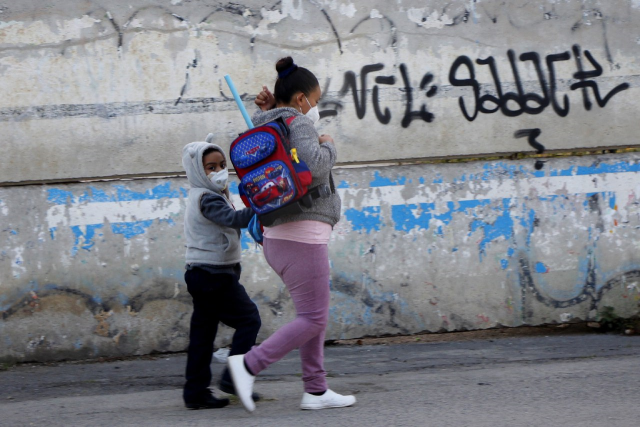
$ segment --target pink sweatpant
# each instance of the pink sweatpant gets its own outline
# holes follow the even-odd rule
[[[271,364],[279,360],[295,348],[299,348],[303,374],[304,390],[309,393],[326,391],[327,387],[324,366],[324,340],[328,317],[330,294],[329,284],[330,272],[328,253],[328,246],[323,244],[309,244],[277,239],[265,238],[263,244],[264,254],[268,263],[280,277],[288,289],[298,315],[293,321],[283,326],[258,346],[254,346],[245,356],[245,362],[255,376]]]

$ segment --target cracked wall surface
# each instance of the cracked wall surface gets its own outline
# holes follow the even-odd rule
[[[179,150],[185,142],[202,139],[210,131],[225,148],[245,125],[222,77],[231,74],[248,108],[263,84],[274,85],[276,59],[289,54],[316,73],[324,91],[321,128],[337,140],[342,163],[576,148],[632,145],[637,143],[635,115],[640,83],[640,8],[635,1],[407,1],[289,0],[268,2],[170,1],[147,0],[40,3],[34,0],[0,4],[0,73],[5,96],[0,99],[0,131],[6,151],[0,171],[0,182],[13,182],[181,172]],[[518,131],[539,129],[537,141],[516,137]]]

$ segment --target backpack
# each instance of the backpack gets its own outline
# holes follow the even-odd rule
[[[312,179],[311,173],[304,161],[299,159],[295,148],[291,148],[289,140],[289,126],[295,116],[285,120],[281,118],[255,127],[241,134],[231,143],[229,157],[240,181],[238,188],[240,196],[246,206],[252,208],[263,226],[268,226],[281,216],[303,212],[302,207],[311,207],[313,198],[326,197],[331,193],[325,184],[309,190]]]

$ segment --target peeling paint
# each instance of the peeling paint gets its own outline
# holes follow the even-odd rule
[[[427,8],[409,8],[407,11],[407,16],[410,21],[421,27],[442,29],[447,25],[453,24],[452,19],[444,13],[440,14],[434,10],[430,13],[429,13]]]

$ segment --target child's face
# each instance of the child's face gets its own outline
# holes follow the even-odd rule
[[[218,151],[213,151],[203,156],[203,164],[205,172],[208,175],[213,172],[218,172],[226,168],[226,162],[222,154]]]

